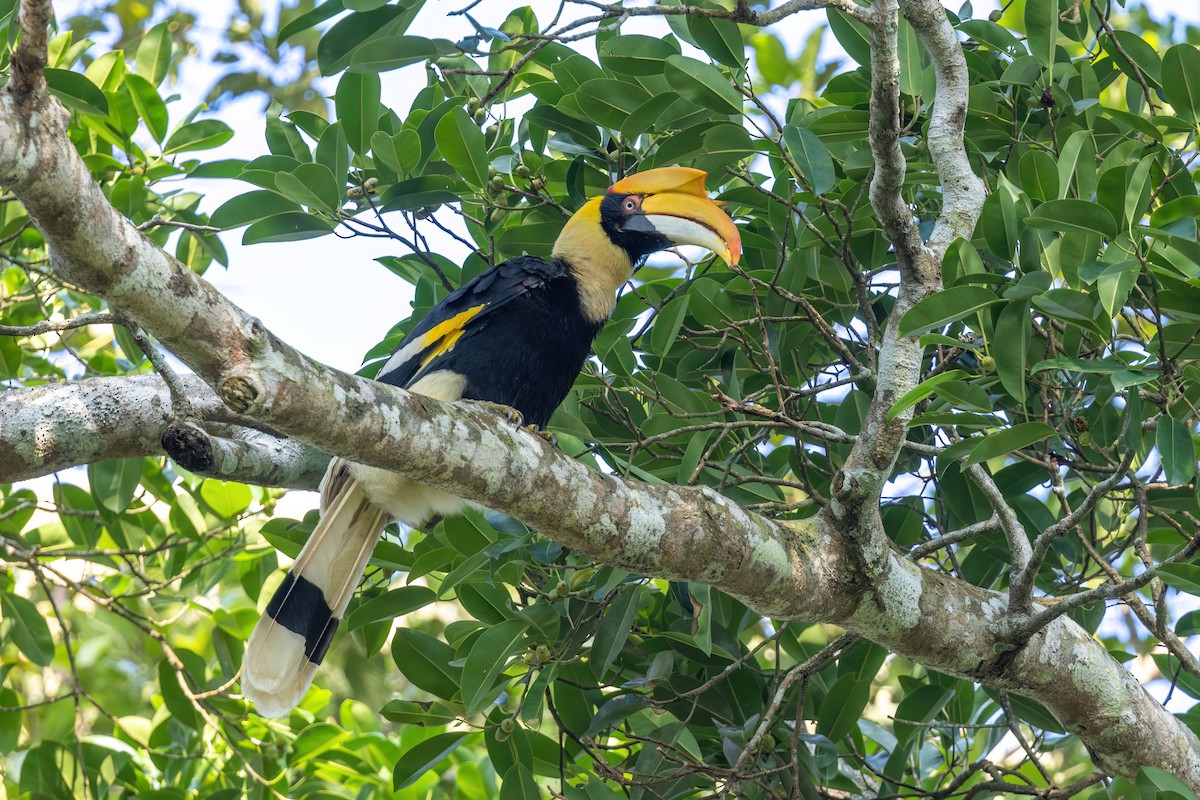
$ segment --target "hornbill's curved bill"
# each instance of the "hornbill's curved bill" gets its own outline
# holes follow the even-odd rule
[[[526,255],[503,262],[451,293],[416,325],[377,375],[378,380],[444,401],[478,399],[515,408],[531,425],[544,426],[571,386],[591,348],[592,341],[615,306],[617,292],[650,253],[679,245],[699,245],[736,264],[741,252],[740,234],[730,218],[704,192],[704,171],[673,166],[646,171],[618,180],[605,195],[588,200],[568,221],[556,241],[550,261]],[[394,519],[416,527],[433,514],[456,514],[467,504],[460,498],[384,470],[333,458],[321,486],[321,520],[267,606],[247,644],[242,671],[242,690],[263,716],[282,716],[303,698],[385,525]]]

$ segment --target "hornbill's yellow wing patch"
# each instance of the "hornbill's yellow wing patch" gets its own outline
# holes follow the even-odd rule
[[[445,321],[440,323],[421,336],[419,340],[422,346],[421,367],[425,367],[436,358],[452,350],[465,331],[469,321],[485,308],[486,304],[479,304],[455,315]]]
[[[423,375],[441,368],[449,359],[465,337],[471,337],[487,329],[492,313],[516,300],[542,289],[554,278],[562,275],[563,267],[534,257],[522,256],[499,264],[453,292],[442,301],[407,335],[393,355],[378,373],[376,379],[407,389]],[[490,342],[490,348],[504,348],[504,341]]]

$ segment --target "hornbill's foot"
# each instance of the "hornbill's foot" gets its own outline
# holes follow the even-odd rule
[[[504,404],[487,401],[474,401],[483,407],[491,411],[499,416],[507,422],[518,428],[531,426],[525,426],[524,418],[521,412],[515,408]]]
[[[535,424],[523,425],[524,429],[548,442],[552,446],[557,446],[557,435],[551,431],[541,428]]]

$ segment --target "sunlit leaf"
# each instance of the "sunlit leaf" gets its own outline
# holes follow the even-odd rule
[[[975,447],[964,463],[969,466],[1028,447],[1057,434],[1053,427],[1041,422],[1024,422],[989,435]]]

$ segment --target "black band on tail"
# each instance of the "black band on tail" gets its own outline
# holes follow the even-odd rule
[[[330,645],[340,620],[334,618],[321,589],[305,578],[289,572],[265,609],[265,614],[287,629],[304,637],[305,641],[305,654],[309,661],[315,664],[321,663]]]

